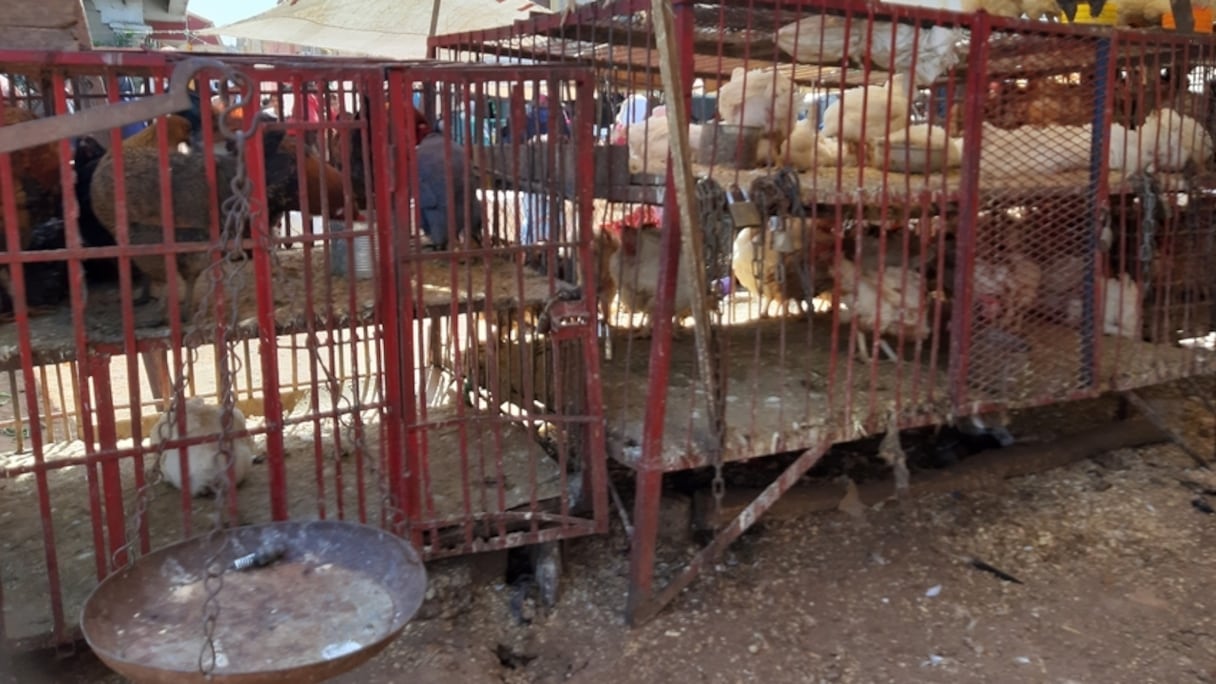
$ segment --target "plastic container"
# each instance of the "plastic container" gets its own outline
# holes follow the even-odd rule
[[[1213,24],[1216,19],[1216,15],[1211,8],[1194,8],[1192,12],[1194,19],[1194,33],[1213,34]],[[1166,12],[1162,18],[1162,27],[1166,29],[1176,29],[1176,24],[1174,16],[1172,12]]]
[[[1073,23],[1080,24],[1088,24],[1113,26],[1117,24],[1118,12],[1118,6],[1117,2],[1110,1],[1105,4],[1101,12],[1097,16],[1091,15],[1091,6],[1087,4],[1077,4],[1075,19]],[[1067,16],[1061,13],[1060,18],[1062,22],[1068,23]]]
[[[887,158],[887,169],[892,172],[910,174],[926,174],[944,171],[948,164],[948,150],[942,147],[930,149],[903,142],[893,143],[882,141],[881,145],[886,148]]]
[[[352,238],[342,237],[335,237],[330,244],[331,273],[338,277],[347,277],[349,265],[348,250],[353,249],[354,265],[354,279],[361,280],[371,278],[375,270],[375,234],[362,234]],[[361,221],[355,221],[350,224],[355,231],[369,230],[368,223]],[[345,222],[333,222],[331,231],[345,231]]]

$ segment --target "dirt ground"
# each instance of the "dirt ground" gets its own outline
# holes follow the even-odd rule
[[[506,582],[503,555],[430,565],[430,597],[421,614],[385,652],[338,682],[468,684],[487,682],[950,682],[1153,683],[1216,682],[1216,594],[1211,589],[1216,556],[1216,516],[1203,503],[1216,504],[1216,473],[1199,467],[1177,446],[1165,444],[1110,452],[983,491],[961,491],[881,504],[850,515],[840,511],[764,520],[731,547],[723,559],[652,622],[631,630],[623,622],[628,567],[627,540],[618,521],[609,536],[568,542],[560,600],[549,612],[526,600],[520,625],[509,608],[515,587]],[[58,662],[43,655],[21,658],[15,682],[122,682],[86,655]],[[1199,401],[1174,398],[1169,422],[1209,456],[1214,443],[1213,418]],[[669,577],[696,548],[691,539],[669,540],[662,546],[659,572]],[[1018,579],[1008,582],[968,564],[974,557]],[[1068,422],[1074,408],[1054,413],[1056,422]],[[1038,421],[1040,437],[1053,429]]]

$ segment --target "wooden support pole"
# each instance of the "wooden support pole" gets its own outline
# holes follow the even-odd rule
[[[682,237],[680,260],[686,267],[684,271],[692,292],[692,299],[698,369],[707,394],[709,415],[716,436],[724,418],[718,388],[718,379],[714,368],[715,356],[711,339],[709,294],[704,255],[704,237],[695,200],[695,180],[692,169],[689,124],[688,98],[677,52],[679,47],[675,38],[674,15],[671,0],[652,0],[652,17],[667,108],[670,138],[669,163],[674,177],[676,198]]]

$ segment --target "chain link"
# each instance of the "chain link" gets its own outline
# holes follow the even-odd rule
[[[713,178],[703,178],[698,181],[696,189],[702,227],[705,237],[706,263],[714,277],[731,277],[729,263],[733,245],[734,224],[730,217],[727,192]],[[707,397],[712,404],[709,413],[717,441],[710,454],[710,459],[714,472],[711,488],[714,504],[713,514],[716,519],[721,513],[725,490],[722,453],[725,442],[725,421],[724,416],[726,389],[726,376],[721,370],[721,357],[716,323],[710,327],[709,348],[713,357],[711,365],[715,374],[714,383],[718,396]],[[720,308],[714,305],[713,312],[717,323],[721,322]]]
[[[1156,212],[1160,197],[1157,192],[1155,179],[1149,174],[1145,173],[1140,178],[1140,182],[1136,183],[1142,210],[1141,237],[1138,256],[1143,272],[1149,273],[1154,255],[1154,242],[1156,227]]]
[[[220,472],[227,474],[233,463],[236,382],[242,369],[242,358],[238,348],[240,336],[231,334],[239,325],[240,281],[239,268],[224,269],[225,262],[240,262],[248,259],[242,245],[245,229],[250,224],[253,183],[249,177],[246,154],[248,139],[255,134],[259,121],[257,116],[246,117],[251,121],[247,130],[233,130],[229,128],[228,114],[240,106],[256,102],[252,81],[240,74],[233,74],[228,80],[243,84],[241,103],[228,105],[220,115],[220,132],[235,145],[235,171],[230,184],[230,193],[221,204],[222,222],[218,247],[222,257],[207,270],[212,286],[204,302],[212,302],[216,287],[223,281],[227,319],[221,323],[217,311],[216,333],[217,359],[222,398],[220,438],[217,447],[221,465]],[[200,673],[210,679],[219,662],[220,654],[216,644],[215,634],[220,608],[218,598],[224,583],[225,564],[221,561],[230,541],[225,533],[221,542],[207,559],[205,567],[203,617],[204,643],[200,651],[198,665]],[[229,482],[226,477],[215,488],[215,513],[212,526],[206,536],[206,547],[212,547],[225,527],[225,508]],[[206,307],[200,306],[197,315],[201,316]]]
[[[229,334],[239,323],[239,296],[243,283],[237,269],[223,270],[225,262],[246,259],[241,240],[251,213],[252,182],[247,175],[245,144],[256,128],[258,122],[255,116],[248,131],[234,131],[229,128],[227,116],[240,105],[231,105],[220,114],[219,126],[223,136],[236,144],[236,168],[230,187],[231,192],[222,205],[223,218],[218,248],[224,258],[208,265],[198,277],[208,276],[208,288],[200,303],[186,302],[185,306],[195,308],[179,358],[166,410],[155,429],[155,465],[145,473],[145,482],[136,492],[136,504],[126,526],[126,541],[111,554],[111,569],[117,569],[122,555],[129,552],[132,563],[139,556],[139,530],[144,529],[153,489],[163,481],[162,467],[167,454],[166,444],[173,439],[179,411],[184,409],[187,369],[197,367],[200,345],[207,318],[207,304],[214,301],[219,284],[223,283],[229,304],[229,317],[225,325],[217,325],[216,347],[224,350],[217,354],[222,397],[221,432],[217,447],[225,475],[232,463],[236,380],[242,368],[238,338]],[[203,611],[204,643],[198,661],[199,671],[210,679],[217,664],[217,650],[213,636],[219,612],[218,595],[222,587],[224,567],[218,561],[229,541],[225,535],[224,543],[207,559],[204,580],[205,599]],[[211,547],[222,528],[227,486],[216,486],[213,525],[207,534],[206,545]],[[223,77],[232,82],[245,82],[242,102],[251,102],[252,82],[234,70],[225,67]],[[182,447],[172,449],[180,456]]]

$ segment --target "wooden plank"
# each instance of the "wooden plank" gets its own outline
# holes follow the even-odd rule
[[[1141,447],[1166,441],[1168,437],[1144,417],[1092,428],[1048,443],[1022,444],[978,454],[949,469],[914,473],[908,494],[911,498],[962,491],[992,491],[1004,480],[1047,471],[1117,449]],[[845,487],[834,482],[822,482],[812,486],[793,488],[770,509],[768,518],[779,520],[799,519],[811,514],[836,510],[846,493]],[[694,498],[693,523],[695,530],[715,530],[725,525],[760,493],[756,489],[730,488],[716,516],[707,491],[698,492]],[[863,506],[872,506],[893,496],[894,489],[892,480],[883,479],[858,485],[858,497]]]
[[[27,0],[0,0],[0,44],[6,49],[78,50],[92,48],[81,0],[41,0],[34,2]]]
[[[61,29],[3,26],[0,29],[0,44],[7,50],[42,50],[77,51],[81,49],[79,40],[69,32]]]

